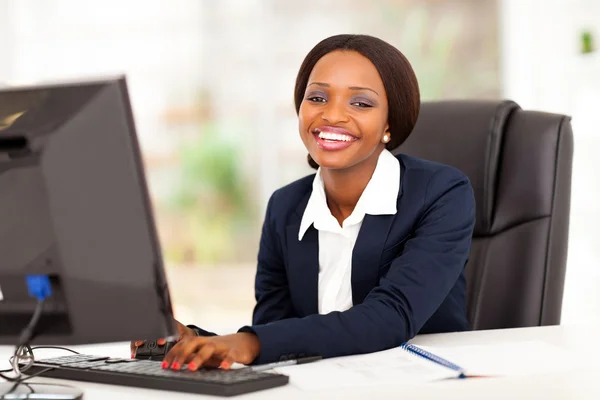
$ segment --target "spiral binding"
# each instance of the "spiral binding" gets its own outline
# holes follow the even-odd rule
[[[455,371],[460,372],[460,378],[467,377],[464,373],[464,369],[457,365],[449,361],[427,351],[414,345],[407,343],[403,343],[400,347],[404,350],[408,351],[421,357]]]

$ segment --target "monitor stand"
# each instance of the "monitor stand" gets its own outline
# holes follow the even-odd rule
[[[78,400],[83,398],[83,392],[77,388],[65,385],[49,383],[39,383],[26,381],[18,384],[7,382],[0,383],[0,400]]]

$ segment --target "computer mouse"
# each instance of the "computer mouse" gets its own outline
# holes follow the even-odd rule
[[[144,360],[151,360],[162,361],[168,352],[177,342],[171,341],[167,341],[164,345],[160,345],[154,340],[146,340],[143,345],[137,347],[136,349],[134,358]]]

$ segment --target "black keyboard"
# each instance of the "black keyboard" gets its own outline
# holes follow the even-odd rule
[[[40,373],[39,376],[82,381],[174,391],[222,396],[232,396],[285,385],[289,382],[288,376],[272,373],[254,371],[250,368],[244,368],[228,370],[216,369],[200,369],[196,371],[188,371],[184,369],[177,371],[161,369],[161,361],[113,358],[80,354],[49,359],[36,360],[33,366],[26,370],[24,374],[31,375]]]

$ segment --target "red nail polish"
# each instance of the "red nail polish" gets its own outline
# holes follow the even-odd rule
[[[221,369],[228,369],[230,366],[231,365],[227,362],[223,361],[220,366]]]
[[[196,364],[192,362],[193,363],[189,363],[188,366],[188,370],[196,370],[197,368]]]
[[[135,357],[135,353],[131,353],[131,359],[134,359]]]
[[[159,339],[158,341],[157,339],[157,344],[161,346],[166,344],[166,340],[164,339]]]
[[[161,363],[161,368],[165,369],[168,368],[169,364],[167,361],[163,361],[162,365]]]
[[[175,361],[172,365],[172,369],[177,370],[181,369],[180,368],[180,365],[176,362]]]

